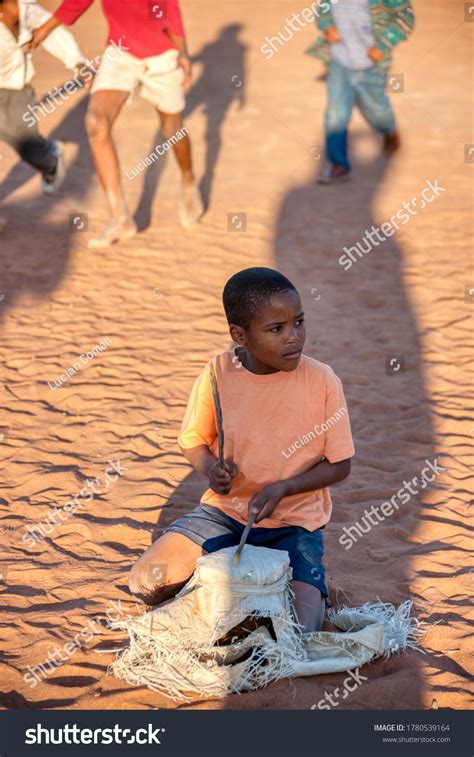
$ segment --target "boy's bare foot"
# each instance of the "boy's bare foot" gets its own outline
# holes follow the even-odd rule
[[[88,249],[104,249],[115,243],[133,238],[137,233],[137,227],[133,220],[129,217],[122,219],[112,219],[109,224],[105,227],[99,235],[89,240],[88,245]]]
[[[317,178],[317,183],[326,185],[340,183],[348,181],[350,177],[350,172],[345,169],[339,165],[331,164],[325,168]]]
[[[204,211],[204,205],[198,187],[194,181],[191,183],[183,183],[182,185],[180,202],[179,207],[179,216],[181,225],[186,229],[192,227],[198,222]]]
[[[396,131],[391,134],[386,134],[384,138],[384,150],[387,155],[391,155],[399,149],[401,145],[400,134]]]

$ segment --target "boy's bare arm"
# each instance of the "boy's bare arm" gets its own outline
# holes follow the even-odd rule
[[[285,496],[318,490],[342,481],[349,475],[351,468],[351,458],[335,463],[331,463],[326,459],[319,462],[306,471],[290,478],[284,481],[286,492]]]
[[[238,473],[237,466],[232,461],[224,460],[224,467],[222,467],[206,445],[200,445],[192,448],[184,448],[180,446],[181,451],[186,458],[195,469],[209,479],[209,487],[218,494],[227,494],[231,491],[232,480]]]
[[[22,47],[26,53],[33,51],[49,36],[49,34],[60,25],[60,21],[53,15],[49,20],[45,22],[42,26],[38,27],[32,31],[32,39]]]
[[[192,67],[190,58],[187,49],[186,39],[183,37],[174,33],[167,29],[167,33],[173,43],[178,51],[177,65],[183,69],[184,75],[183,86],[186,91],[189,88],[192,80]]]
[[[180,446],[180,450],[193,467],[196,470],[208,478],[210,473],[211,468],[217,460],[206,445],[200,445],[192,448],[184,448]]]
[[[255,522],[259,522],[265,518],[269,518],[282,498],[296,494],[318,490],[342,481],[349,475],[351,467],[351,458],[335,463],[331,463],[327,460],[320,461],[306,471],[284,480],[273,483],[265,487],[257,494],[252,497],[249,503],[249,514],[258,513]]]
[[[176,48],[180,54],[188,55],[187,46],[185,38],[172,32],[167,28],[166,32],[170,38]]]

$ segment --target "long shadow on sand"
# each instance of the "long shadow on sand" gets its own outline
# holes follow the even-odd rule
[[[59,193],[48,197],[41,195],[39,188],[39,177],[35,176],[34,181],[38,183],[38,194],[30,199],[9,203],[2,208],[1,214],[7,218],[8,224],[1,238],[2,253],[0,257],[0,279],[4,296],[0,309],[0,319],[4,316],[7,308],[13,307],[19,295],[27,291],[39,297],[46,297],[56,289],[67,272],[71,247],[71,236],[75,231],[70,219],[73,212],[66,214],[59,222],[45,221],[45,214],[51,212],[57,204],[69,200],[77,213],[84,213],[84,203],[94,172],[83,123],[88,98],[83,98],[67,115],[50,136],[68,143],[72,134],[79,137],[75,141],[78,147],[77,155],[69,166],[67,178]],[[30,180],[34,173],[26,164],[19,162],[13,167],[3,183],[1,197],[5,199]],[[15,238],[15,245],[10,244]]]
[[[308,324],[307,354],[332,366],[343,382],[352,422],[356,453],[351,477],[334,491],[334,513],[326,533],[327,563],[333,586],[344,593],[338,599],[355,606],[378,598],[397,604],[411,597],[408,585],[411,577],[410,556],[422,552],[412,543],[420,520],[421,493],[379,525],[360,537],[347,550],[339,541],[344,526],[349,527],[362,518],[365,509],[391,498],[405,481],[420,473],[426,461],[436,458],[431,414],[423,376],[418,327],[412,310],[403,275],[403,251],[396,234],[373,248],[345,271],[338,261],[345,249],[355,245],[373,225],[389,220],[375,215],[373,206],[391,164],[381,155],[373,163],[357,162],[351,183],[324,188],[312,180],[307,184],[296,186],[287,194],[280,206],[274,236],[274,263],[276,268],[287,273],[303,294]],[[416,652],[409,657],[394,658],[396,672],[409,664],[412,692],[409,707],[421,706],[422,683]],[[324,685],[329,689],[338,679],[330,676]],[[375,663],[381,669],[370,675],[382,675],[381,663]],[[413,611],[419,615],[420,606]]]
[[[213,179],[222,144],[222,129],[228,112],[235,100],[243,107],[245,99],[245,60],[246,48],[238,37],[243,25],[233,24],[222,29],[217,39],[203,46],[201,50],[192,57],[193,64],[200,63],[203,71],[187,95],[184,116],[185,120],[201,107],[206,116],[206,126],[204,138],[206,154],[204,175],[199,183],[206,209],[210,203]],[[166,158],[154,162],[146,171],[143,187],[134,217],[140,231],[146,230],[151,222],[151,211]],[[158,128],[150,145],[150,153],[157,143],[164,138]],[[194,146],[197,138],[191,134]]]

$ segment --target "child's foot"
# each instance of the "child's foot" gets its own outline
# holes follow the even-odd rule
[[[88,245],[88,249],[104,249],[115,243],[133,238],[137,233],[137,228],[134,222],[129,216],[121,220],[119,219],[112,219],[110,223],[106,226],[98,236],[90,239]]]
[[[339,165],[331,164],[325,168],[317,178],[317,183],[327,185],[331,184],[342,183],[348,181],[350,177],[350,172],[345,169]]]
[[[395,131],[391,134],[385,135],[384,140],[384,150],[386,154],[390,156],[394,153],[400,148],[401,144],[399,133]]]
[[[54,173],[49,175],[44,173],[42,176],[41,186],[44,194],[52,194],[57,191],[65,179],[66,171],[64,155],[65,147],[63,142],[59,141],[53,142],[54,150],[57,160],[56,168]]]
[[[186,229],[194,226],[200,218],[205,210],[199,190],[194,180],[191,184],[183,183],[182,185],[180,202],[179,207],[179,216],[181,225]]]

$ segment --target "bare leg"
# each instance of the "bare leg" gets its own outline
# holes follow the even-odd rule
[[[97,173],[100,182],[105,192],[111,216],[111,222],[104,230],[100,236],[90,242],[91,247],[106,247],[113,242],[133,236],[136,232],[136,227],[128,212],[123,192],[118,156],[112,137],[112,127],[120,111],[128,96],[128,92],[119,90],[102,90],[92,94],[85,120],[86,127]]]
[[[195,182],[192,163],[191,143],[188,133],[185,136],[177,140],[173,145],[173,150],[182,175],[182,193],[180,207],[180,216],[181,224],[186,228],[193,226],[201,216],[204,209],[201,196]],[[183,123],[182,114],[168,114],[158,110],[160,118],[162,131],[167,140],[183,128]]]
[[[177,162],[182,174],[183,183],[191,184],[194,180],[192,165],[191,143],[188,133],[173,145],[173,149]],[[167,140],[183,128],[183,119],[181,113],[175,114],[168,114],[158,110],[161,123],[161,127],[163,134]]]
[[[295,608],[299,623],[302,625],[305,632],[320,631],[324,618],[325,608],[325,601],[322,596],[320,591],[315,586],[301,581],[293,581],[292,586],[295,593]]]
[[[158,605],[175,595],[193,574],[197,559],[207,553],[203,549],[182,534],[171,532],[166,533],[144,552],[132,568],[129,579],[129,587],[131,592],[139,597],[146,603],[150,605]]]

